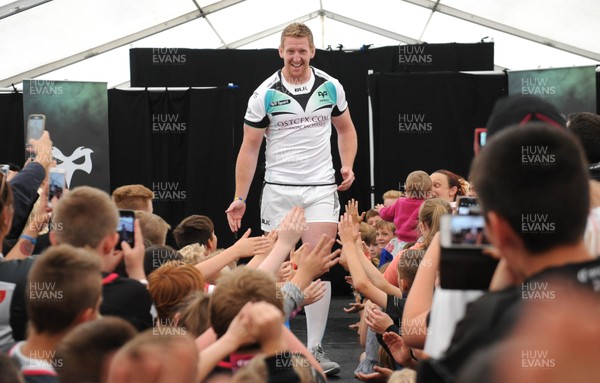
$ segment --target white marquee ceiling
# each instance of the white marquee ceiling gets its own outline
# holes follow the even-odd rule
[[[337,47],[341,44],[344,49],[357,49],[366,44],[375,47],[422,42],[433,43],[495,41],[495,63],[498,68],[523,69],[591,65],[600,64],[600,2],[596,0],[437,0],[278,0],[224,0],[220,1],[182,0],[0,0],[0,88],[18,84],[25,78],[108,82],[109,87],[129,83],[129,49],[135,47],[222,48],[250,49],[278,47],[280,30],[291,21],[304,21],[313,31],[317,48]]]

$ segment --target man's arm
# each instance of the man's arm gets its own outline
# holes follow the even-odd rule
[[[357,136],[355,128],[350,115],[349,108],[347,108],[340,116],[332,117],[332,121],[337,131],[338,137],[338,148],[342,166],[340,171],[343,179],[343,181],[338,188],[339,191],[344,191],[350,188],[354,180],[353,166],[357,151]]]
[[[250,186],[256,169],[258,157],[264,134],[264,129],[254,128],[244,124],[244,137],[236,162],[236,187],[234,200],[226,211],[230,228],[233,232],[237,232],[241,225],[241,220],[246,210],[245,201],[247,198]]]

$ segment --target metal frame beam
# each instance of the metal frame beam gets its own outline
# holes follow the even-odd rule
[[[600,53],[593,52],[551,39],[531,33],[500,23],[487,19],[429,0],[403,0],[403,1],[429,9],[433,12],[438,12],[493,29],[522,38],[551,47],[557,49],[561,50],[594,60],[600,61]]]
[[[53,0],[20,0],[5,5],[0,8],[0,20],[4,18],[9,17],[16,14],[46,3]]]
[[[236,49],[281,31],[288,25],[293,22],[305,22],[316,18],[320,16],[324,16],[330,19],[389,38],[401,42],[412,44],[420,44],[419,40],[383,29],[375,26],[352,19],[327,10],[318,10],[276,26],[228,44],[219,47],[219,49]]]
[[[203,13],[198,10],[193,11],[159,24],[101,45],[41,66],[4,79],[0,80],[0,87],[7,87],[14,83],[22,82],[22,79],[33,78],[95,56],[120,47],[144,38],[208,15],[246,0],[222,0],[202,8]]]

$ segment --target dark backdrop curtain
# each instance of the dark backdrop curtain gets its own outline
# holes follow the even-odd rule
[[[23,94],[14,92],[7,94],[0,94],[0,162],[4,164],[11,162],[22,166],[25,156],[25,148],[24,144],[25,138],[25,133],[23,117]]]
[[[196,214],[208,215],[214,221],[217,233],[221,235],[223,246],[231,241],[224,211],[233,198],[235,149],[233,143],[235,90],[225,88],[161,92],[109,90],[109,103],[110,147],[114,149],[111,158],[111,190],[125,184],[141,183],[155,192],[154,211],[174,227],[187,215]]]
[[[374,164],[376,196],[381,196],[386,190],[399,188],[405,181],[407,175],[414,170],[422,170],[429,173],[442,168],[450,170],[467,178],[473,153],[473,134],[475,128],[484,126],[495,100],[506,93],[506,76],[478,76],[466,74],[446,72],[433,73],[391,74],[377,74],[370,76],[369,90],[372,98],[374,121],[375,160]]]

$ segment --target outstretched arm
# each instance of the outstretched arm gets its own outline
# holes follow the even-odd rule
[[[367,276],[359,261],[358,257],[365,257],[362,253],[357,254],[355,244],[358,237],[358,230],[349,214],[344,214],[340,220],[338,227],[339,236],[342,242],[342,251],[346,256],[349,269],[352,276],[354,286],[356,290],[363,294],[374,303],[381,307],[386,307],[387,303],[387,294],[373,285]]]
[[[402,329],[404,340],[408,346],[423,349],[427,332],[427,326],[426,319],[431,309],[432,303],[436,276],[439,268],[440,256],[441,251],[439,237],[439,233],[437,233],[427,250],[420,264],[405,305],[403,314]]]

